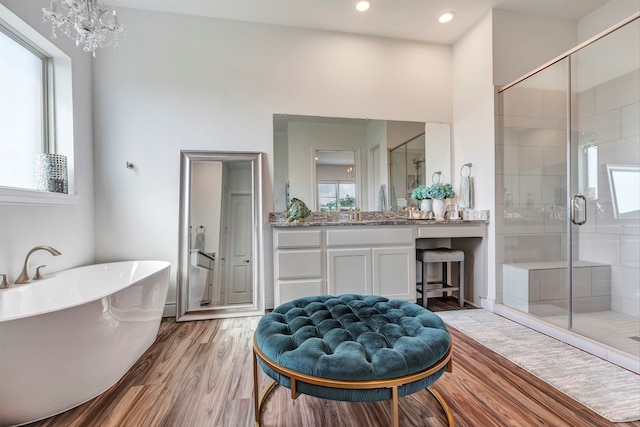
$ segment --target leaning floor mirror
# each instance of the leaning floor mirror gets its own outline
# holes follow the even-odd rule
[[[259,260],[262,190],[262,153],[194,151],[181,151],[180,213],[179,254],[177,297],[177,321],[209,319],[264,314],[264,305],[259,280]]]

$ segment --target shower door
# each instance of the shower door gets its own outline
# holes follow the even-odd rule
[[[571,142],[572,165],[570,200],[572,246],[570,329],[636,356],[640,355],[640,121],[640,22],[637,20],[574,53],[571,58],[571,77],[572,87],[571,110],[572,123]]]
[[[634,356],[640,356],[640,40],[639,22],[637,18],[613,32],[572,52],[565,57],[503,91],[499,99],[503,124],[502,144],[497,144],[497,192],[498,206],[497,243],[501,297],[504,304],[560,327],[568,329]]]
[[[568,77],[569,61],[564,59],[508,89],[502,93],[504,132],[502,145],[498,145],[497,196],[500,204],[497,210],[498,254],[502,259],[502,299],[504,304],[535,316],[540,317],[563,328],[568,328],[570,308],[568,273],[569,263],[569,231],[567,213],[568,194],[567,190],[569,157],[568,141],[569,131],[567,117],[568,113],[569,85]]]

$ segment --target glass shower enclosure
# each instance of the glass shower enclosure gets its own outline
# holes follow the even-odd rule
[[[496,182],[498,302],[559,328],[565,329],[634,358],[640,357],[640,20],[636,14],[604,34],[584,43],[546,66],[499,90],[498,109],[502,126],[498,126]]]
[[[411,197],[411,193],[414,188],[425,184],[425,133],[421,133],[408,141],[389,151],[390,165],[391,210],[396,211],[417,203]]]

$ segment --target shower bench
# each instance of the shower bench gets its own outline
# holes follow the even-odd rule
[[[453,426],[453,419],[446,403],[432,384],[452,368],[452,340],[441,318],[417,304],[399,300],[389,300],[383,297],[348,294],[335,297],[330,295],[300,298],[283,304],[261,319],[254,335],[254,375],[255,425],[260,426],[263,402],[278,385],[290,388],[293,400],[302,394],[333,400],[358,402],[392,400],[393,427],[399,426],[398,398],[426,389],[436,398],[446,415],[449,426]],[[258,397],[258,365],[273,380]]]
[[[503,303],[535,315],[551,315],[554,310],[549,311],[550,307],[567,307],[567,261],[544,261],[540,262],[512,263],[503,265],[503,280],[504,286]],[[587,261],[573,261],[573,306],[575,311],[605,311],[610,309],[611,293],[611,265]]]

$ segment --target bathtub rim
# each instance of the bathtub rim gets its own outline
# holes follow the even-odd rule
[[[35,286],[43,284],[44,280],[57,277],[58,274],[73,270],[80,270],[94,268],[102,266],[143,263],[155,263],[160,264],[158,268],[139,277],[133,282],[130,281],[127,285],[116,289],[112,289],[108,292],[98,293],[96,295],[78,302],[75,302],[39,311],[35,313],[23,313],[12,316],[3,316],[0,311],[0,323],[2,323],[29,317],[34,317],[54,312],[68,309],[99,300],[114,294],[156,274],[160,273],[168,268],[170,274],[171,263],[163,260],[150,260],[128,260],[99,263],[73,267],[44,275],[44,279],[37,281],[19,285],[15,285],[10,288],[4,289],[0,289],[0,296],[3,292],[20,290],[22,288]]]

